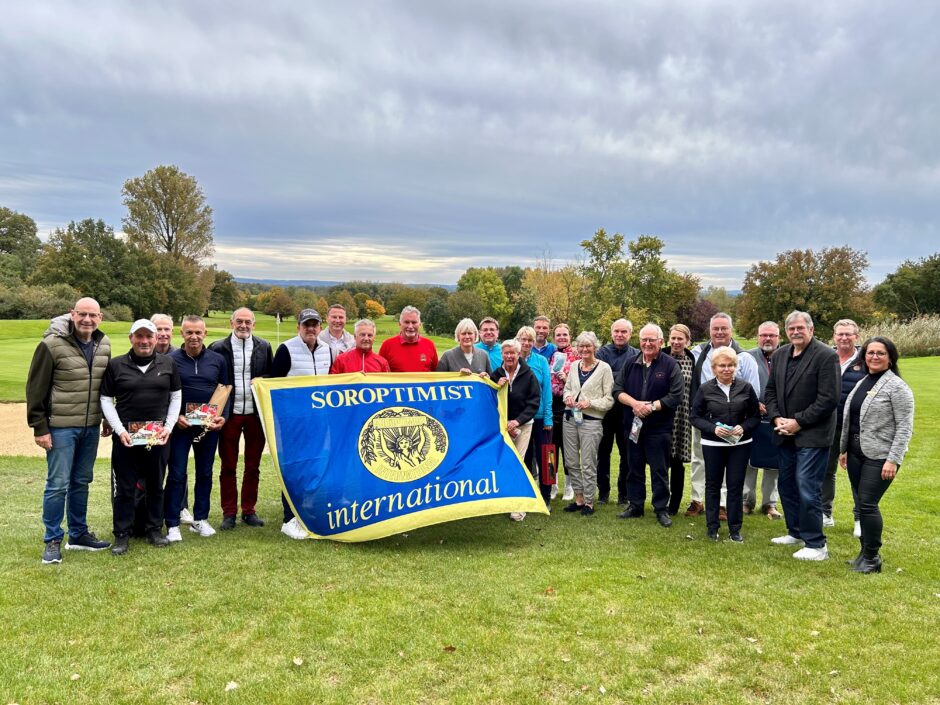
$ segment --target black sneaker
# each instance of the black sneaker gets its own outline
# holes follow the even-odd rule
[[[626,510],[619,514],[618,513],[618,518],[625,519],[639,518],[644,516],[644,511],[643,509],[632,504],[628,504]]]
[[[572,513],[581,511],[584,505],[580,505],[575,502],[571,502],[570,504],[566,505],[563,509],[564,512]]]
[[[155,529],[147,532],[147,541],[156,548],[166,547],[169,543],[168,539],[163,535],[161,530]]]
[[[595,511],[593,507],[585,504],[581,509],[582,516],[589,516],[594,515]]]
[[[739,532],[735,532],[730,534],[729,538],[731,542],[738,543],[743,543],[744,541],[743,537]]]
[[[242,520],[246,525],[254,527],[263,527],[266,523],[255,513],[251,513],[242,515]]]
[[[219,528],[224,531],[234,529],[236,525],[236,518],[233,514],[224,516]]]
[[[111,546],[110,542],[98,539],[94,533],[88,532],[75,539],[69,539],[69,541],[65,546],[65,550],[99,551],[107,549]]]
[[[707,537],[710,540],[714,542],[718,542],[719,540],[719,536],[717,531],[713,531],[715,532],[708,532]]]
[[[667,511],[661,511],[656,513],[656,517],[659,524],[665,528],[671,527],[673,523]]]
[[[45,544],[44,550],[42,556],[42,564],[58,564],[62,562],[61,549],[61,540],[51,540]]]
[[[126,554],[129,549],[129,536],[125,535],[117,536],[111,550],[112,554],[116,556]]]

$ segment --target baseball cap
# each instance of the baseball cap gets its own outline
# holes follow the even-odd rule
[[[302,324],[308,321],[314,320],[322,324],[322,320],[320,314],[314,309],[308,308],[302,310],[298,315],[298,323]]]
[[[130,335],[137,331],[141,329],[145,329],[153,333],[158,332],[154,323],[147,319],[137,319],[132,325],[130,331]]]

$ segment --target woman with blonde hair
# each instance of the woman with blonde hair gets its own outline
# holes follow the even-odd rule
[[[436,372],[459,372],[463,374],[477,374],[487,378],[492,371],[489,356],[486,351],[476,347],[475,343],[479,340],[479,334],[476,324],[469,318],[464,318],[456,325],[455,336],[458,346],[449,350],[441,355]]]

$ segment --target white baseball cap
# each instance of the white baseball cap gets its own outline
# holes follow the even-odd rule
[[[141,329],[145,329],[155,334],[157,331],[156,327],[154,323],[147,319],[137,319],[132,325],[130,331],[130,335]]]

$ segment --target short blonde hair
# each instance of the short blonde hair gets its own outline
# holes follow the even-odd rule
[[[517,340],[521,337],[527,337],[531,338],[533,342],[536,340],[536,334],[534,328],[530,326],[524,326],[519,328],[517,332],[515,337]]]
[[[737,368],[737,354],[734,349],[728,346],[722,346],[715,349],[712,353],[711,360],[711,364],[713,371],[717,363],[720,359],[729,359]]]
[[[692,339],[690,328],[684,324],[678,323],[672,326],[669,330],[670,336],[673,331],[677,331],[681,333],[686,337],[687,341],[691,342],[691,337]]]
[[[473,320],[469,318],[464,318],[458,322],[455,331],[455,339],[458,343],[460,336],[463,332],[470,331],[474,333],[474,342],[479,341],[479,332],[477,327]]]

